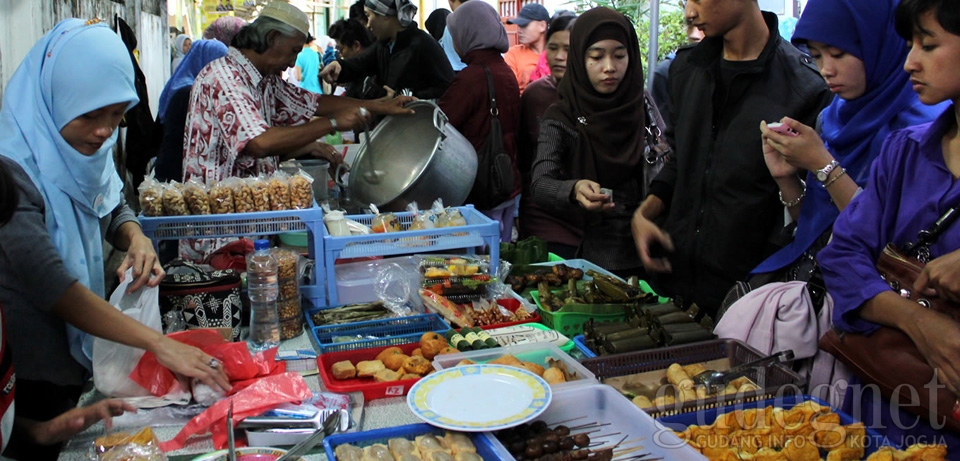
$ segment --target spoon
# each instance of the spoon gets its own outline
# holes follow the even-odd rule
[[[730,369],[724,372],[713,370],[706,370],[696,375],[692,378],[695,384],[705,386],[709,389],[722,388],[726,386],[730,381],[743,376],[754,368],[776,362],[787,362],[794,359],[794,354],[792,350],[785,350],[775,354],[752,361]]]

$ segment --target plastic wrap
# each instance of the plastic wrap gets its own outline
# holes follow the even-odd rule
[[[399,316],[407,316],[415,314],[414,307],[420,305],[414,299],[418,283],[415,272],[411,275],[411,271],[396,263],[391,263],[383,266],[377,274],[374,281],[374,290],[377,296],[389,310]]]

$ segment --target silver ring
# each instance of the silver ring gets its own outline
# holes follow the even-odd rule
[[[215,369],[219,368],[220,364],[218,360],[214,358],[211,358],[208,363],[208,366],[211,368]]]
[[[369,115],[369,111],[364,107],[360,107],[359,111],[361,116],[363,117],[367,117]]]

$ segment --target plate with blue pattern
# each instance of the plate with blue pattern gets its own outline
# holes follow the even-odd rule
[[[495,364],[478,364],[449,368],[429,375],[416,382],[408,393],[407,403],[416,416],[431,424],[445,429],[470,432],[493,431],[513,427],[533,419],[547,409],[552,398],[551,388],[542,378],[525,369]]]

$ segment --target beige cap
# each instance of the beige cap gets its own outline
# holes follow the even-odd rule
[[[259,17],[268,17],[282,22],[291,26],[305,35],[309,35],[309,22],[306,14],[295,6],[283,1],[273,1],[264,6],[260,12]]]

